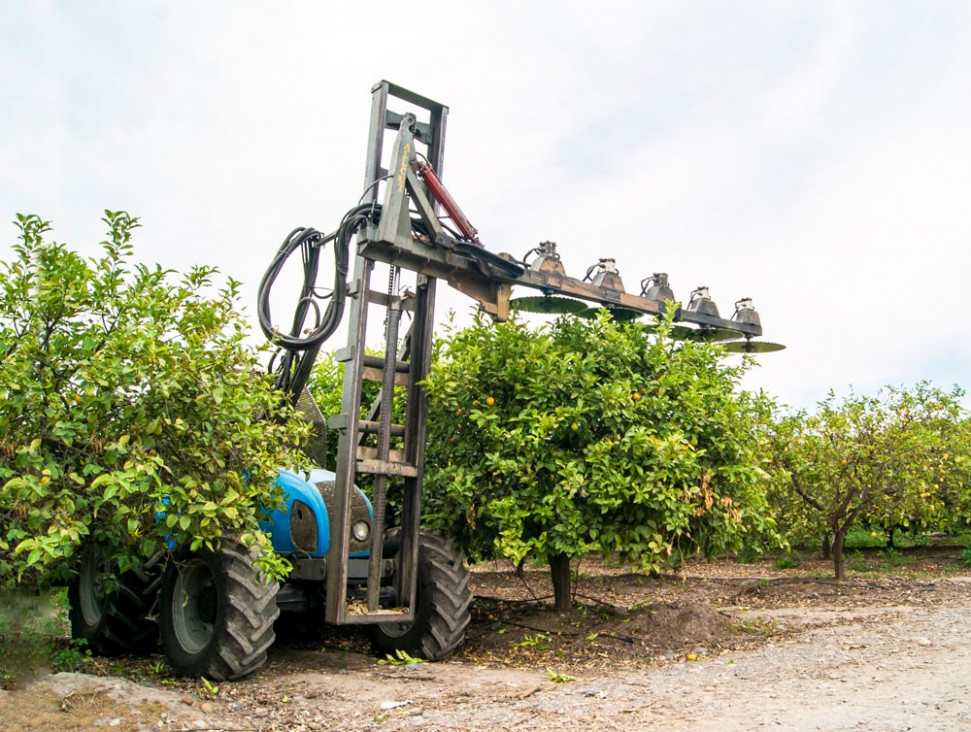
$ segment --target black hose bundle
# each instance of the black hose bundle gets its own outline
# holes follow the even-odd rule
[[[262,331],[270,341],[282,350],[283,354],[277,367],[277,386],[296,399],[305,384],[320,347],[336,330],[342,319],[347,293],[347,282],[351,238],[364,226],[379,219],[381,206],[373,204],[363,204],[352,209],[345,214],[337,231],[326,235],[312,228],[298,227],[286,237],[260,282],[258,293],[258,318]],[[303,282],[290,330],[287,334],[273,326],[270,309],[270,291],[288,259],[299,250],[303,261]],[[332,242],[335,270],[333,286],[327,294],[321,294],[316,283],[322,249]],[[306,319],[312,310],[313,316],[312,326],[306,330]],[[329,300],[325,310],[321,309],[321,300]],[[271,360],[270,371],[274,370],[274,364]]]

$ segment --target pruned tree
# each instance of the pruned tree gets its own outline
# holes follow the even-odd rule
[[[519,563],[528,556],[550,564],[557,608],[570,608],[570,561],[591,552],[616,553],[649,569],[687,553],[709,553],[761,542],[775,533],[764,496],[765,474],[759,444],[762,421],[771,409],[769,399],[736,390],[745,366],[729,366],[714,345],[671,341],[667,323],[654,336],[637,323],[619,324],[603,314],[595,320],[561,319],[551,326],[534,330],[515,320],[496,325],[482,316],[466,329],[448,334],[427,383],[430,402],[425,501],[427,520],[455,537],[474,560],[502,556]]]

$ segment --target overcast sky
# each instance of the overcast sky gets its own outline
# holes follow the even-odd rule
[[[178,269],[209,263],[245,283],[248,311],[255,314],[255,286],[284,234],[299,224],[330,231],[361,194],[371,85],[384,78],[450,106],[444,179],[490,249],[520,256],[542,239],[556,241],[568,272],[580,277],[598,257],[615,256],[629,291],[653,271],[667,271],[679,299],[705,284],[726,317],[739,297],[753,297],[768,340],[787,344],[787,351],[760,356],[760,366],[745,382],[795,406],[810,406],[828,393],[931,380],[940,386],[968,385],[971,341],[966,335],[971,194],[971,2],[741,2],[457,2],[248,2],[7,0],[0,8],[0,221],[11,222],[17,211],[53,220],[56,238],[94,255],[104,208],[128,210],[144,223],[136,242],[139,259]],[[0,259],[9,259],[15,228],[1,224]],[[458,293],[440,299],[439,311],[469,308]]]

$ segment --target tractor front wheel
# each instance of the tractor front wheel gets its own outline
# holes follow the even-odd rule
[[[409,623],[385,623],[372,626],[372,645],[378,653],[386,654],[400,650],[412,656],[433,661],[444,659],[462,644],[470,618],[471,593],[468,586],[469,574],[462,555],[451,542],[437,535],[422,531],[419,535],[418,564],[418,583],[416,597],[415,620]],[[388,554],[395,552],[400,544],[398,530],[392,529],[385,540]]]
[[[162,642],[169,663],[178,674],[205,677],[214,680],[232,680],[248,675],[265,663],[268,649],[274,641],[273,625],[280,612],[275,600],[279,587],[277,582],[266,577],[252,564],[256,554],[242,544],[224,546],[218,550],[180,551],[170,559],[162,580],[160,623]]]

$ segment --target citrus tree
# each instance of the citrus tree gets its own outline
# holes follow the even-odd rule
[[[764,396],[738,392],[736,387],[746,365],[727,365],[715,346],[669,340],[669,322],[654,336],[637,323],[620,324],[603,315],[592,321],[564,318],[536,331],[515,320],[496,325],[484,317],[444,339],[428,380],[429,410],[425,490],[426,521],[455,536],[471,559],[505,556],[517,562],[527,557],[550,563],[557,608],[570,608],[570,561],[591,552],[616,553],[651,570],[670,558],[693,552],[710,553],[761,542],[775,533],[765,500],[760,431],[771,404]]]
[[[943,527],[951,521],[946,505],[965,501],[963,471],[966,451],[958,437],[963,411],[959,403],[963,393],[956,388],[948,393],[923,382],[912,389],[886,387],[874,395],[850,394],[839,400],[833,392],[819,404],[816,413],[800,412],[778,418],[770,441],[774,477],[771,497],[794,541],[807,536],[825,537],[830,544],[836,579],[845,578],[844,541],[849,530],[859,519],[883,528],[902,526],[924,530]]]
[[[943,444],[938,455],[940,480],[936,488],[944,507],[943,511],[949,522],[948,530],[961,532],[971,525],[971,419],[967,415],[967,410],[962,410],[960,418],[950,425],[944,436]]]
[[[261,549],[266,568],[280,570],[257,523],[278,498],[273,483],[280,467],[300,461],[298,447],[308,428],[294,420],[268,377],[256,374],[256,353],[243,344],[247,331],[237,304],[238,283],[230,279],[221,289],[214,288],[215,269],[198,266],[180,278],[161,268],[129,264],[136,220],[123,212],[105,212],[109,235],[98,258],[86,259],[65,245],[44,240],[50,224],[36,216],[18,216],[19,239],[11,261],[0,264],[0,584],[29,586],[55,579],[84,543],[96,543],[123,572],[169,546],[213,547],[229,536]]]

